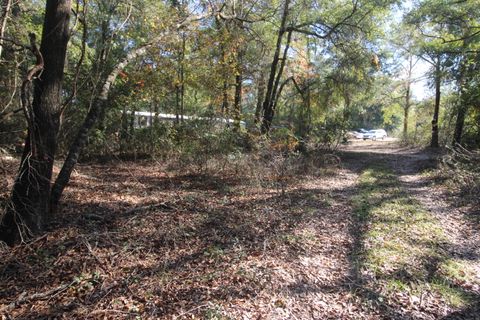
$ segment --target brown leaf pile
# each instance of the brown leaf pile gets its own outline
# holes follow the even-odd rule
[[[12,248],[2,248],[0,266],[0,313],[4,319],[245,319],[370,319],[391,318],[393,306],[386,306],[363,287],[354,263],[354,241],[359,238],[353,222],[349,198],[354,193],[357,174],[345,168],[337,170],[335,174],[322,177],[302,177],[282,190],[255,185],[242,174],[195,175],[168,171],[157,163],[121,163],[104,165],[94,164],[79,166],[65,194],[61,211],[52,223],[47,233],[30,243]],[[12,166],[2,187],[10,188],[14,171]]]

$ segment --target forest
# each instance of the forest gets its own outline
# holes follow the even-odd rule
[[[480,0],[0,0],[0,319],[480,319],[480,29]]]

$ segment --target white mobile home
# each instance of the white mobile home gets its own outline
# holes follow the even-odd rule
[[[157,113],[150,112],[146,111],[134,111],[134,128],[141,128],[153,126],[152,125],[155,118],[161,121],[166,122],[174,122],[177,120],[177,116],[175,114]],[[232,124],[236,121],[234,119],[216,118],[189,116],[184,115],[183,118],[184,121],[195,120],[199,120],[210,121],[218,123]],[[243,128],[247,127],[245,121],[240,121],[240,126]],[[130,111],[125,112],[130,115],[133,113]]]

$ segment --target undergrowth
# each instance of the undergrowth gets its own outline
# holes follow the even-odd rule
[[[480,150],[468,150],[458,145],[456,148],[452,148],[447,155],[443,158],[439,169],[436,173],[438,178],[440,178],[445,181],[447,186],[455,193],[458,194],[463,202],[480,205],[480,199],[478,196],[480,193]]]

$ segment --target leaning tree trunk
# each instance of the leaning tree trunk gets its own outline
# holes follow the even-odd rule
[[[33,80],[33,100],[30,107],[27,99],[23,100],[29,126],[22,159],[11,197],[11,204],[6,211],[0,227],[0,239],[11,245],[42,230],[48,218],[52,171],[57,141],[62,106],[61,99],[63,76],[67,45],[69,38],[69,21],[71,6],[70,0],[47,0],[40,52],[43,62],[43,72],[40,78]],[[37,55],[37,66],[40,67],[39,59]],[[24,89],[27,90],[27,82],[24,82]],[[27,77],[26,81],[32,80]],[[31,49],[36,52],[35,48]]]
[[[52,188],[50,203],[51,212],[55,212],[64,189],[69,182],[71,173],[80,156],[81,151],[87,142],[89,132],[95,125],[100,114],[106,107],[108,103],[108,96],[111,86],[119,72],[126,66],[131,59],[128,57],[117,66],[108,77],[99,96],[95,98],[87,115],[75,139],[70,147],[69,152],[65,160],[61,170]],[[142,51],[147,49],[145,48],[141,48]]]
[[[457,110],[457,114],[454,131],[452,144],[455,146],[456,144],[460,144],[463,132],[464,123],[468,108],[466,98],[465,100],[466,94],[466,90],[465,86],[466,86],[465,80],[466,76],[466,64],[464,59],[461,64],[461,70],[459,79],[460,95],[459,104]]]
[[[125,58],[120,61],[112,70],[104,82],[100,94],[94,100],[89,111],[70,148],[61,170],[52,188],[51,194],[50,205],[51,211],[55,212],[62,194],[70,179],[71,174],[80,156],[81,152],[87,141],[88,136],[91,130],[97,122],[99,114],[108,106],[108,99],[111,87],[114,83],[119,73],[132,61],[139,57],[143,56],[151,46],[162,41],[167,36],[179,32],[177,31],[193,22],[206,18],[212,13],[208,13],[189,17],[177,24],[174,28],[166,30],[147,43],[130,51]]]

